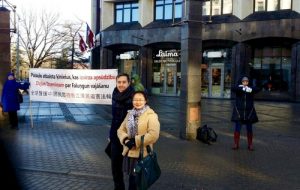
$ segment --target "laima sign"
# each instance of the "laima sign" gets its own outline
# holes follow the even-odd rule
[[[166,51],[160,50],[159,50],[157,55],[156,53],[156,57],[163,58],[179,57],[178,52],[175,50],[168,50]]]

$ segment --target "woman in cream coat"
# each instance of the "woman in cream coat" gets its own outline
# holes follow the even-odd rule
[[[123,151],[122,155],[124,156],[123,167],[123,171],[129,175],[129,190],[137,190],[134,173],[133,171],[139,157],[141,142],[141,136],[145,135],[144,136],[144,156],[148,155],[147,154],[146,147],[149,144],[152,149],[154,143],[158,140],[159,136],[160,129],[160,125],[157,114],[147,105],[147,98],[146,94],[142,91],[138,91],[133,94],[133,109],[128,111],[128,113],[117,132],[120,141],[123,146]]]

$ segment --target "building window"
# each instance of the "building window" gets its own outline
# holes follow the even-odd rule
[[[215,0],[209,1],[211,0],[205,0],[203,3],[203,10],[202,14],[206,16],[211,15],[219,15],[228,14],[232,14],[232,0]]]
[[[272,92],[287,92],[290,90],[291,80],[291,51],[289,48],[279,47],[265,47],[261,48],[256,48],[254,51],[254,57],[251,70],[251,76],[253,79],[254,86],[258,86],[263,87],[263,91]]]
[[[138,3],[119,3],[115,4],[115,22],[118,23],[124,23],[137,22],[138,20]]]
[[[183,0],[156,0],[155,3],[155,20],[169,20],[175,18],[181,18],[182,16],[182,4]]]
[[[254,0],[254,2],[255,12],[266,11],[276,11],[280,10],[291,9],[291,0]]]

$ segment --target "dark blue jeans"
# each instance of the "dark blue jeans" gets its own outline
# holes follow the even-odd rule
[[[239,122],[235,122],[235,132],[236,132],[240,133],[242,126],[243,125]],[[250,123],[246,123],[248,124],[244,124],[246,125],[247,133],[252,133],[253,132],[252,129],[252,124]]]

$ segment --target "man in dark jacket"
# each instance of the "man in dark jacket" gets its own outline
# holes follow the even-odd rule
[[[132,109],[133,105],[132,104],[132,95],[134,92],[133,86],[130,86],[130,80],[129,75],[125,74],[119,74],[116,79],[117,85],[113,92],[112,97],[112,121],[110,130],[111,152],[111,161],[112,173],[114,182],[115,190],[125,190],[125,186],[123,176],[122,165],[123,161],[122,150],[123,152],[123,147],[120,142],[117,135],[117,131],[125,118],[128,110]]]
[[[254,94],[260,90],[258,89],[249,87],[249,78],[245,76],[241,79],[241,84],[237,86],[232,89],[236,94],[236,99],[234,109],[233,107],[233,112],[232,116],[231,121],[235,122],[234,140],[234,144],[233,149],[236,150],[239,148],[240,133],[242,125],[246,125],[247,130],[248,150],[254,150],[252,141],[253,139],[253,135],[252,124],[258,122],[258,118],[254,107]]]

